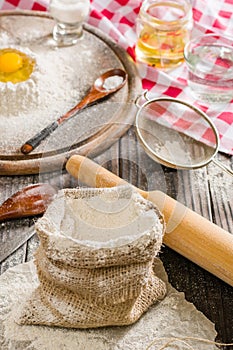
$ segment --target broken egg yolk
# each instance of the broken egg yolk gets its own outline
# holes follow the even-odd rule
[[[30,57],[25,53],[15,49],[8,48],[0,50],[0,82],[11,82],[15,84],[29,79],[30,76],[33,71],[35,64],[35,60],[31,57]]]

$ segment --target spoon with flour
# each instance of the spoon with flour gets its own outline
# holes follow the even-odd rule
[[[39,144],[65,121],[70,118],[76,115],[80,111],[89,105],[117,91],[122,88],[125,84],[127,80],[127,74],[124,70],[120,69],[113,69],[104,73],[98,78],[95,81],[91,88],[87,94],[79,103],[66,113],[58,118],[58,119],[47,126],[42,130],[23,144],[21,148],[21,153],[28,154],[36,148]]]

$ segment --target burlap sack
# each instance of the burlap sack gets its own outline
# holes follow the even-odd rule
[[[38,324],[78,328],[98,327],[113,325],[126,325],[134,322],[157,300],[163,298],[166,292],[165,284],[155,276],[153,269],[153,261],[161,246],[164,229],[164,225],[162,216],[152,203],[144,199],[129,186],[124,186],[110,189],[67,189],[60,192],[42,218],[38,220],[36,227],[40,240],[40,245],[35,255],[35,260],[40,284],[23,307],[18,322],[22,324]]]

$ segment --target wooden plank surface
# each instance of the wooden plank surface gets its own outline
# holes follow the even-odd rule
[[[138,143],[132,127],[127,134],[102,154],[95,158],[97,162],[134,185],[146,190],[160,189],[210,220],[232,233],[233,229],[232,209],[233,187],[232,178],[211,164],[204,168],[193,171],[178,171],[166,168],[154,162],[147,156]],[[177,290],[184,292],[187,300],[191,302],[213,322],[215,323],[218,334],[217,340],[223,342],[233,342],[233,288],[165,246],[163,246],[160,255],[165,267],[171,283]],[[0,177],[0,200],[2,201],[20,188],[30,183],[47,182],[54,184],[59,188],[70,187],[81,185],[63,170],[55,173],[28,176]],[[35,236],[1,264],[0,268],[1,274],[10,267],[23,262],[31,260],[39,240]],[[35,218],[12,221],[0,224],[0,240],[12,239],[17,232],[32,225]],[[230,166],[233,159],[222,155],[218,155],[219,159]],[[232,346],[226,349],[233,349]]]

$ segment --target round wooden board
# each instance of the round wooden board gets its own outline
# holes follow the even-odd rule
[[[54,24],[53,19],[45,13],[33,11],[7,12],[0,13],[0,27],[5,47],[9,38],[9,45],[28,49],[39,58],[37,62],[46,62],[44,57],[48,57],[48,68],[46,74],[51,74],[49,91],[45,91],[48,109],[43,109],[43,93],[40,97],[42,102],[33,109],[33,104],[30,111],[26,110],[19,111],[17,116],[10,113],[5,117],[2,113],[4,106],[0,109],[0,175],[19,175],[34,174],[54,171],[63,168],[66,161],[72,154],[79,154],[91,157],[98,155],[110,146],[127,131],[134,121],[136,109],[134,102],[141,90],[141,82],[134,62],[126,52],[102,32],[91,26],[86,24],[84,28],[84,35],[78,44],[65,48],[56,47],[51,35]],[[36,149],[30,155],[23,155],[20,151],[20,147],[30,138],[62,114],[74,106],[86,93],[97,77],[104,72],[113,68],[122,68],[128,73],[128,79],[126,85],[118,92],[92,106],[85,109],[78,115],[65,122]],[[60,85],[64,87],[64,94],[59,96],[56,80],[52,83],[55,76],[61,78]],[[64,72],[70,75],[64,80]],[[0,46],[3,47],[3,43],[0,37]],[[60,65],[56,65],[56,56]],[[46,71],[46,67],[42,67],[41,71]],[[69,88],[73,84],[73,91]],[[59,107],[60,101],[63,109]],[[61,62],[65,63],[63,68]]]

